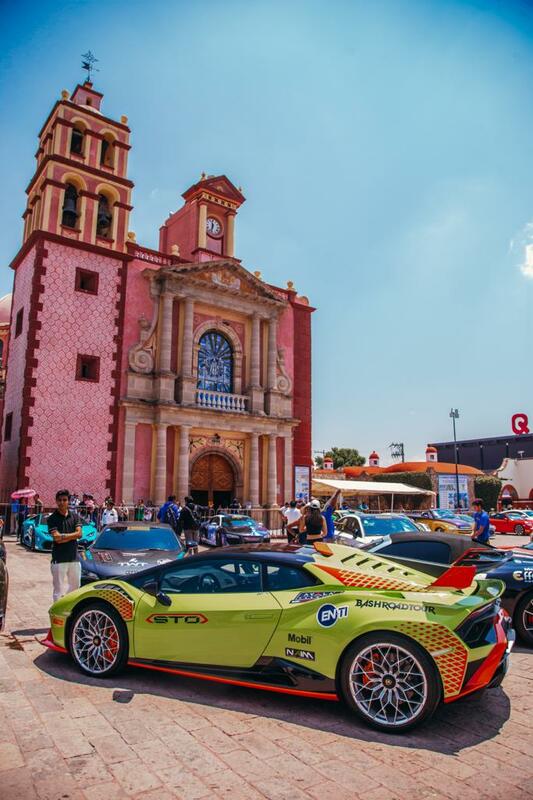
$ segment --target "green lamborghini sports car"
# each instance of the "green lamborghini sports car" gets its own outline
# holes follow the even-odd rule
[[[379,730],[405,732],[430,717],[440,701],[449,702],[488,686],[499,685],[505,673],[514,633],[499,600],[504,585],[499,581],[475,579],[473,567],[443,567],[443,574],[437,578],[394,563],[390,560],[341,545],[319,543],[312,546],[263,544],[227,547],[160,565],[136,574],[94,582],[60,599],[49,609],[51,628],[43,644],[59,652],[68,652],[82,672],[94,677],[108,677],[127,665],[237,685],[330,700],[343,699],[355,714]]]

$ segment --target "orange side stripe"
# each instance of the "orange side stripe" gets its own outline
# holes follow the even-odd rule
[[[128,665],[142,668],[157,671],[225,684],[229,684],[249,688],[258,689],[277,693],[293,695],[318,699],[337,701],[338,699],[337,695],[333,693],[324,693],[300,690],[283,687],[278,687],[216,676],[207,675],[190,671],[171,668],[148,664],[140,663],[134,660],[129,660]]]

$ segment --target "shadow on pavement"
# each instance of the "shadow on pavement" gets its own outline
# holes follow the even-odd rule
[[[380,743],[410,748],[419,748],[451,755],[489,740],[497,735],[510,716],[510,701],[502,687],[486,690],[483,694],[448,705],[440,705],[430,723],[412,732],[402,735],[383,734],[368,727],[354,718],[342,703],[307,699],[178,676],[148,671],[130,666],[119,676],[100,680],[81,675],[68,656],[47,651],[33,659],[35,666],[50,676],[57,679],[79,684],[114,689],[113,701],[127,703],[136,695],[151,695],[269,718],[347,737],[355,741]]]

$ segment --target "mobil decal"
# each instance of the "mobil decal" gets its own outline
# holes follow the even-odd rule
[[[202,614],[190,613],[192,614],[152,614],[145,620],[149,623],[162,624],[184,624],[191,625],[204,624],[208,622],[208,618]]]
[[[339,619],[346,618],[348,615],[348,606],[335,606],[331,604],[322,604],[317,611],[316,616],[318,624],[327,628],[334,626]]]

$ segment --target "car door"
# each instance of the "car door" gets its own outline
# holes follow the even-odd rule
[[[494,525],[497,532],[502,533],[507,532],[506,523],[506,516],[502,513],[497,513],[491,518],[489,518],[489,522],[493,522]]]
[[[170,606],[163,605],[151,594],[145,593],[137,605],[135,621],[134,645],[135,657],[145,659],[226,666],[250,667],[261,657],[280,619],[281,607],[270,592],[264,591],[260,562],[227,555],[223,557],[188,559],[171,565],[160,573],[159,588],[170,600]]]

